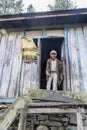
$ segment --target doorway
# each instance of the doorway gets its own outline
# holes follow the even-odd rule
[[[51,50],[56,50],[57,52],[57,58],[60,60],[62,60],[63,53],[62,55],[63,51],[64,52],[63,48],[64,38],[62,37],[57,37],[59,38],[53,37],[55,38],[42,38],[41,41],[41,70],[40,85],[41,90],[42,89],[46,89],[46,75],[45,70],[46,72],[46,67],[47,59],[51,58],[50,57],[50,55],[49,55]],[[62,90],[63,88],[64,87],[59,88],[61,87],[58,87],[58,90]]]

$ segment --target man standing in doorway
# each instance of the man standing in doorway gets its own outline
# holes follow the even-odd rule
[[[57,56],[57,52],[54,50],[53,49],[50,53],[50,59],[47,60],[46,72],[47,86],[47,90],[51,90],[51,84],[52,82],[52,86],[53,90],[57,90],[57,85],[58,83],[58,87],[63,80],[64,80],[63,71],[63,65],[61,61],[60,61],[56,58]]]

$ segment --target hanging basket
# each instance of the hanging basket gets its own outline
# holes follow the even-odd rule
[[[37,48],[32,38],[26,37],[21,37],[20,44],[21,44],[21,48],[22,58],[24,61],[24,62],[28,63],[33,62],[37,62],[38,52]]]

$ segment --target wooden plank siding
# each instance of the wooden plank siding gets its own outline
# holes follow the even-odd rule
[[[11,32],[4,36],[2,35],[0,35],[0,97],[9,97],[14,98],[12,97],[17,97],[23,93],[23,91],[30,89],[30,88],[35,89],[35,88],[39,89],[40,87],[40,55],[38,57],[38,62],[29,64],[24,63],[21,57],[20,46],[20,38],[22,34],[21,32]],[[74,27],[66,28],[63,30],[46,30],[46,37],[42,36],[42,32],[41,30],[37,31],[29,31],[25,32],[25,36],[27,36],[38,39],[37,40],[38,48],[38,50],[40,54],[41,47],[41,45],[40,38],[44,37],[45,38],[53,36],[62,37],[64,37],[64,44],[65,50],[64,55],[64,61],[65,65],[64,72],[66,82],[64,84],[64,90],[73,91],[80,92],[78,91],[83,91],[87,92],[87,47],[87,27],[85,26],[83,27],[77,27],[79,28]]]
[[[79,85],[80,87],[79,78],[79,72],[78,65],[77,54],[77,50],[75,42],[74,28],[69,28],[68,35],[68,39],[70,54],[70,63],[71,77],[71,87],[72,91],[79,91],[80,90]]]

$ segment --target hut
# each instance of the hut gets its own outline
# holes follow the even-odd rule
[[[87,90],[87,65],[86,58],[87,54],[86,35],[87,31],[86,24],[87,20],[86,17],[87,9],[75,9],[73,10],[63,10],[61,11],[43,12],[27,14],[22,14],[12,15],[0,16],[0,24],[1,32],[3,28],[4,29],[8,32],[4,34],[6,35],[1,34],[0,37],[0,96],[3,97],[17,97],[17,96],[22,94],[25,89],[29,88],[46,89],[46,82],[45,75],[46,61],[48,57],[49,59],[49,54],[50,50],[54,49],[56,50],[58,54],[58,59],[63,60],[64,74],[65,79],[64,81],[63,90],[65,91],[86,92]],[[20,37],[22,36],[26,36],[30,37],[34,39],[36,46],[37,44],[39,54],[37,64],[31,63],[33,64],[26,64],[22,61],[21,57],[20,48]]]
[[[49,57],[49,52],[53,49],[57,51],[59,60],[63,61],[63,66],[64,82],[62,88],[59,88],[63,91],[80,92],[86,93],[87,91],[87,35],[87,9],[83,8],[85,9],[62,10],[57,11],[29,13],[12,15],[6,15],[0,16],[0,102],[14,102],[16,98],[31,91],[30,90],[30,89],[34,89],[39,91],[39,89],[46,89],[46,78],[45,76],[46,62]],[[21,36],[26,36],[32,38],[37,46],[39,55],[38,56],[37,63],[26,63],[23,61],[20,49],[20,40]],[[74,111],[77,115],[78,123],[78,130],[83,130],[82,120],[81,113],[83,113],[83,108],[87,109],[86,108],[86,103],[78,102],[74,102],[73,106],[79,108]],[[38,123],[35,128],[31,122],[32,128],[29,129],[34,130],[38,130],[44,127],[45,130],[47,130],[45,126],[48,122],[43,123],[43,120],[48,120],[47,118],[49,117],[51,121],[51,117],[46,115],[42,116],[40,114],[40,117],[38,117],[44,126],[38,126]],[[55,98],[51,100],[53,101],[56,100],[56,102],[64,103],[64,102],[61,97],[61,100]],[[68,109],[73,107],[70,103],[70,100],[67,99],[68,105],[66,105],[65,108],[68,106]],[[40,105],[38,104],[40,108],[41,107],[49,107],[49,106],[53,107],[51,104]],[[24,130],[24,128],[20,125],[22,121],[24,120],[20,119],[19,127],[18,130]],[[55,127],[53,126],[48,129],[54,130],[59,128],[58,127],[58,126]],[[84,129],[86,130],[87,129],[87,125],[86,120],[82,119],[85,120],[85,125]],[[32,106],[34,107],[38,107],[38,106],[34,106],[36,104],[32,104],[28,107],[32,108]],[[67,130],[75,130],[75,128],[70,129],[72,128],[67,127]],[[72,126],[76,126],[75,125],[72,120]],[[63,121],[64,123],[64,119],[67,120],[69,119],[64,117]],[[15,108],[17,111],[17,107],[12,107],[11,109]],[[55,107],[59,106],[54,104],[54,107]],[[7,130],[7,129],[3,127],[3,130]],[[55,92],[50,92],[51,95]],[[58,121],[58,125],[61,126],[61,125]],[[31,111],[31,113],[35,113],[32,110]],[[52,118],[53,121],[57,120]],[[43,111],[40,113],[44,113],[44,109]],[[5,119],[9,119],[7,114],[7,118]],[[7,122],[7,126],[10,124]],[[0,130],[2,130],[1,127],[0,125]],[[47,99],[43,99],[43,101],[46,100]],[[52,111],[49,110],[51,114]],[[67,111],[62,111],[63,113]],[[65,105],[63,104],[62,108]],[[70,109],[69,114],[70,112],[72,113]],[[14,114],[15,116],[15,112],[13,112]],[[61,119],[61,115],[60,113],[60,117]],[[45,119],[41,119],[43,117]],[[1,122],[2,126],[4,126]],[[37,115],[34,116],[37,117]],[[21,100],[20,103],[21,105]],[[23,112],[22,115],[23,117]]]

